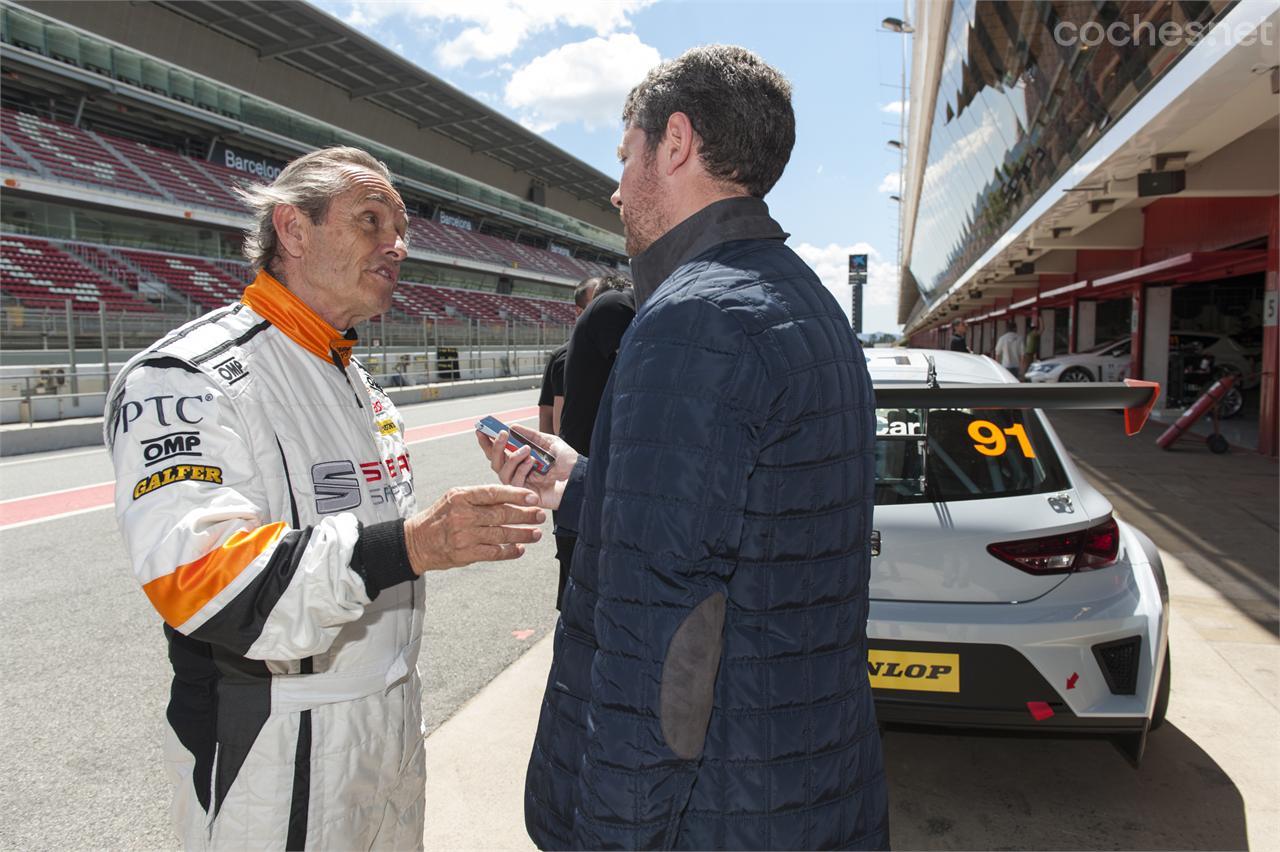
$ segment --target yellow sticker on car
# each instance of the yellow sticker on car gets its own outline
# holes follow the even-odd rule
[[[384,419],[376,423],[378,430],[381,435],[389,435],[398,431],[398,427],[395,422],[390,419]]]
[[[870,648],[868,652],[868,672],[873,689],[885,689],[942,692],[960,692],[960,666],[958,654],[931,653],[885,650]]]

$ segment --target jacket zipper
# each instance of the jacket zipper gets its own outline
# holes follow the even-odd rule
[[[359,396],[351,382],[347,370],[344,366],[340,357],[336,351],[331,348],[330,351],[331,360],[334,365],[342,374],[352,392],[358,407],[362,409],[364,408],[363,404]]]

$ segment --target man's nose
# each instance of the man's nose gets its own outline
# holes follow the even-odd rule
[[[620,193],[620,185],[612,194],[610,198],[611,204],[621,212],[622,207],[622,201]]]
[[[393,256],[398,261],[402,262],[407,259],[408,251],[404,237],[397,234],[394,242],[387,250],[388,254]]]

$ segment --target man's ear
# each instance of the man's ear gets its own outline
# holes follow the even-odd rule
[[[669,116],[664,135],[659,147],[664,156],[662,166],[665,175],[670,176],[683,167],[697,163],[697,149],[699,142],[687,115],[682,112],[674,112]]]
[[[303,245],[306,238],[307,230],[303,221],[305,216],[299,209],[291,205],[282,204],[275,207],[272,214],[272,220],[276,233],[280,252],[294,258],[302,257],[303,252]]]

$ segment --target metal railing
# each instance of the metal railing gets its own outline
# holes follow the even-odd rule
[[[69,299],[63,309],[27,309],[9,304],[0,309],[0,322],[5,350],[0,372],[0,423],[35,422],[102,415],[109,383],[128,358],[199,312],[194,310],[185,315],[109,314],[102,303],[96,314],[75,312]],[[567,338],[571,324],[461,319],[390,319],[383,317],[358,325],[359,340],[355,353],[384,388],[501,377],[541,375],[548,353]]]
[[[97,312],[68,311],[64,308],[33,308],[4,303],[0,308],[0,344],[5,350],[24,349],[66,349],[71,339],[84,346],[140,349],[155,341],[169,331],[206,312],[198,306],[188,306],[181,312],[170,311],[158,314],[121,312],[109,313],[101,303]],[[521,320],[481,320],[465,318],[424,318],[384,317],[360,324],[357,328],[360,340],[356,351],[372,351],[384,346],[461,346],[557,345],[568,337],[572,324]]]

